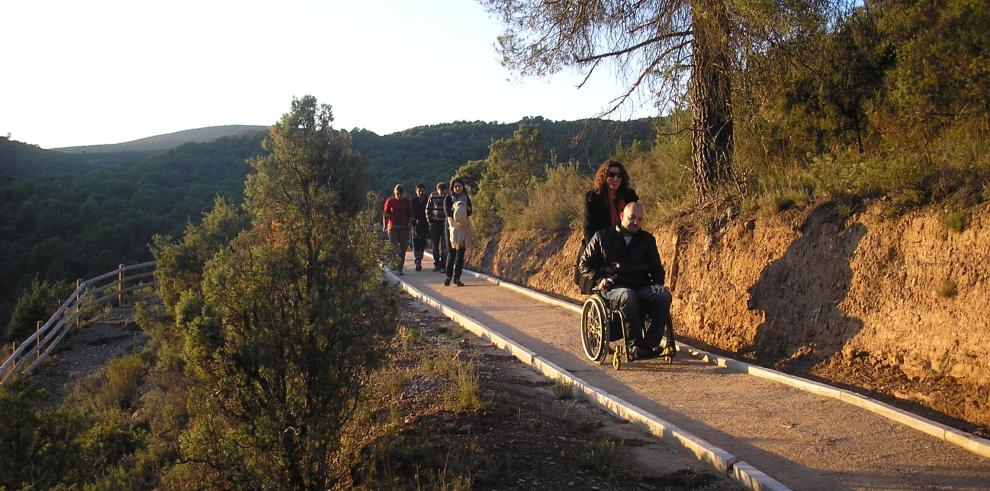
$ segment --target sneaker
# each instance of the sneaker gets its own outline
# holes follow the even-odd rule
[[[444,286],[450,286],[451,282],[451,278],[450,277],[446,277],[444,281]]]
[[[460,287],[465,286],[460,280],[461,279],[456,279],[453,281],[455,285]]]
[[[415,270],[418,271],[422,271],[422,267],[421,264],[417,263],[415,267]]]

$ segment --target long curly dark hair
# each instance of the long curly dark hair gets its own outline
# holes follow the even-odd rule
[[[630,188],[629,175],[623,164],[615,160],[605,160],[598,168],[595,173],[594,188],[599,194],[606,195],[608,191],[607,175],[610,168],[615,167],[619,168],[621,175],[621,183],[618,192],[622,192]]]

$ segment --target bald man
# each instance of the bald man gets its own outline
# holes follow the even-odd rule
[[[628,322],[626,344],[632,358],[646,358],[660,354],[674,356],[675,351],[670,312],[671,294],[664,284],[664,272],[654,237],[640,228],[645,214],[639,202],[628,203],[623,210],[620,224],[615,227],[599,230],[588,243],[579,260],[579,267],[582,275],[593,283],[613,308],[622,312]],[[641,308],[647,311],[653,320],[648,330],[644,334]],[[661,350],[660,344],[665,328],[668,339],[665,350]]]

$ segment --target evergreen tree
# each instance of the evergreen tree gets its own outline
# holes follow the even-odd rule
[[[581,0],[570,2],[543,0],[479,0],[506,23],[506,32],[498,38],[506,66],[521,73],[544,76],[572,66],[584,70],[587,76],[610,62],[629,80],[628,91],[614,100],[613,111],[638,92],[662,106],[681,100],[684,81],[693,114],[692,164],[694,181],[700,198],[704,201],[718,197],[720,187],[735,181],[733,166],[734,126],[732,96],[732,79],[745,67],[747,55],[760,52],[782,39],[793,37],[800,32],[806,19],[816,19],[828,6],[829,0],[800,0],[792,2],[763,2],[724,0],[657,0],[648,2],[623,0]]]
[[[188,430],[182,436],[182,454],[195,471],[233,487],[313,489],[330,488],[339,470],[333,466],[341,424],[350,416],[358,390],[377,361],[381,337],[394,327],[394,304],[381,283],[376,261],[381,252],[367,225],[374,219],[365,208],[368,179],[358,155],[351,150],[349,134],[333,130],[331,109],[309,96],[293,101],[292,110],[273,126],[264,146],[271,153],[250,162],[258,172],[247,179],[244,209],[251,218],[251,227],[221,249],[205,264],[201,292],[190,289],[181,294],[175,307],[176,321],[183,338],[182,351],[195,405]]]

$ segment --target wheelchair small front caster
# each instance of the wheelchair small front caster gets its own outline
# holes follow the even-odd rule
[[[620,354],[621,353],[617,352],[613,355],[612,365],[615,370],[620,370],[621,366],[621,359]]]

